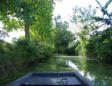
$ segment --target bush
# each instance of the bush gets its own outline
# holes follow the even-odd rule
[[[40,46],[32,40],[31,42],[31,40],[19,39],[19,40],[15,42],[16,46],[15,60],[17,60],[18,64],[21,64],[19,65],[24,64],[25,67],[25,63],[27,65],[29,65],[33,63],[39,62],[40,61],[45,60],[49,58],[53,55],[53,51],[52,48],[48,47],[43,46],[45,45],[41,46]]]
[[[69,47],[64,50],[64,54],[69,55],[76,55],[74,56],[78,55],[76,51],[76,44],[73,45]]]
[[[53,56],[53,49],[49,47],[45,47],[41,50],[41,54],[45,55],[48,59],[50,57]]]
[[[14,72],[21,70],[24,70],[35,65],[35,63],[39,63],[44,60],[45,61],[47,61],[51,56],[52,58],[53,53],[53,49],[51,47],[41,46],[40,46],[32,40],[19,39],[12,44],[7,43],[3,41],[0,41],[0,76],[4,75],[6,76],[11,73]]]
[[[7,75],[9,74],[7,73],[13,72],[17,69],[13,66],[15,66],[13,61],[12,58],[13,46],[12,45],[1,40],[0,41],[0,76]]]
[[[111,36],[112,38],[112,33],[111,29],[107,29],[105,30],[101,33],[98,33],[94,35],[92,35],[89,41],[87,47],[86,45],[87,53],[86,53],[89,57],[93,57],[98,59],[104,62],[111,63],[112,61],[112,40]]]
[[[25,66],[30,63],[35,61],[39,56],[39,50],[37,46],[34,45],[36,44],[32,41],[23,39],[20,39],[16,41],[15,44],[15,51],[14,58],[16,62],[20,67],[21,64],[21,67],[24,63],[24,67]]]

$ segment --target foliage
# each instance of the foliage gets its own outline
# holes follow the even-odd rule
[[[34,62],[40,62],[40,61],[49,59],[53,54],[53,50],[52,47],[49,47],[45,45],[40,46],[42,45],[40,45],[35,43],[33,40],[19,39],[19,40],[15,42],[16,46],[16,52],[18,53],[15,53],[15,60],[19,61],[19,65],[20,63],[25,65],[26,63],[26,66],[33,66],[31,65],[36,63]]]
[[[102,10],[103,15],[104,13],[103,17],[96,17],[96,9],[91,9],[91,6],[90,6],[87,8],[77,8],[77,6],[74,10],[74,14],[72,19],[72,23],[76,25],[75,26],[79,29],[79,32],[76,32],[78,41],[77,40],[77,45],[76,49],[79,55],[82,55],[101,60],[101,61],[111,63],[112,59],[111,44],[111,40],[112,42],[111,37],[112,32],[111,30],[112,28],[111,27],[109,28],[106,27],[106,30],[100,31],[97,30],[102,26],[108,24],[106,25],[111,25],[111,20],[110,22],[111,17],[108,11],[106,10],[108,6],[111,2],[111,0],[110,0],[106,3],[104,7],[102,7],[100,3],[96,0],[100,6]],[[96,23],[97,21],[102,23],[99,23],[101,24]],[[108,15],[107,16],[107,17],[104,16]]]
[[[103,61],[104,62],[106,62],[111,63],[112,61],[112,51],[111,53],[112,49],[112,45],[111,47],[112,41],[111,36],[112,38],[112,33],[111,28],[109,28],[105,30],[100,33],[96,33],[95,35],[92,35],[90,39],[86,48],[87,50],[87,54],[89,57],[93,57]]]
[[[95,22],[93,18],[96,14],[96,9],[93,9],[91,5],[90,4],[87,8],[77,7],[76,6],[73,10],[73,14],[71,22],[74,24],[76,25],[74,26],[78,27],[76,28],[80,30],[78,31],[85,31],[83,30],[87,31],[87,34],[91,33],[89,32],[96,29],[95,26]]]
[[[102,4],[97,0],[95,1],[98,3],[99,7],[100,8],[103,15],[104,16],[100,17],[95,16],[94,18],[96,21],[97,22],[101,22],[105,24],[103,25],[110,25],[112,28],[112,20],[111,22],[112,18],[112,12],[110,12],[108,8],[111,8],[109,7],[112,2],[112,0],[108,0],[103,7]]]
[[[86,46],[88,41],[79,40],[81,41],[75,43],[77,44],[75,51],[76,49],[76,53],[80,56],[86,56]]]
[[[37,46],[36,47],[34,43],[33,42],[33,41],[23,39],[19,39],[19,40],[15,42],[15,46],[16,44],[15,49],[14,58],[17,64],[21,64],[21,68],[23,64],[25,67],[25,64],[28,65],[31,63],[29,62],[34,62],[39,56],[38,57],[39,53],[39,50]]]
[[[0,41],[0,70],[1,68],[0,73],[1,73],[0,75],[2,78],[2,75],[6,76],[12,72],[15,73],[16,71],[20,71],[24,69],[26,69],[33,66],[37,63],[39,63],[43,61],[47,61],[53,54],[53,50],[52,47],[42,46],[35,44],[36,43],[32,40],[33,41],[29,40],[23,39],[19,39],[12,44],[7,43],[2,41]]]
[[[10,31],[19,29],[23,29],[23,27],[25,31],[25,35],[28,40],[30,36],[30,32],[37,32],[32,34],[36,35],[38,31],[38,34],[43,36],[43,34],[45,38],[47,32],[49,32],[49,30],[51,27],[52,14],[53,6],[53,1],[51,0],[23,0],[1,0],[0,5],[1,10],[0,11],[0,19],[4,25],[4,29]],[[30,31],[31,30],[33,31]]]
[[[70,55],[77,56],[78,54],[76,49],[77,47],[77,43],[73,43],[73,44],[65,49],[64,52],[65,55]]]
[[[38,39],[43,41],[47,40],[51,37],[51,33],[52,29],[51,31],[52,23],[52,17],[53,3],[51,0],[41,0],[39,1],[40,5],[37,7],[39,7],[38,10],[38,15],[35,15],[36,20],[37,19],[36,23],[35,21],[31,28],[32,29],[31,31],[31,35],[34,39],[34,37]]]
[[[94,30],[98,29],[97,28],[97,24],[96,26],[95,21],[93,18],[96,14],[96,9],[93,9],[92,6],[89,5],[88,8],[81,8],[77,7],[73,9],[73,13],[74,11],[73,16],[71,22],[74,24],[75,28],[73,28],[77,30],[75,30],[75,34],[77,38],[76,44],[77,44],[76,50],[79,55],[85,55],[86,51],[86,46],[88,42],[89,36],[92,34],[94,34]]]
[[[6,31],[2,30],[0,30],[0,39],[4,38],[9,35],[8,34]]]
[[[35,63],[46,62],[53,54],[53,49],[51,45],[50,47],[51,42],[52,41],[48,42],[49,41],[51,37],[52,25],[52,18],[53,4],[53,0],[14,0],[0,0],[0,9],[1,7],[0,14],[0,20],[3,24],[4,28],[3,29],[9,32],[13,31],[14,30],[21,29],[25,31],[25,37],[21,37],[21,39],[15,40],[14,43],[10,44],[3,41],[0,41],[0,78],[1,76],[0,80],[3,76],[5,77],[12,73],[16,73],[16,71],[19,71],[27,69],[35,65]],[[3,31],[0,31],[0,35],[3,36]],[[31,39],[29,41],[29,38],[31,35]],[[47,44],[48,43],[50,44]]]
[[[110,4],[111,4],[112,0],[108,0],[106,4],[103,6],[102,7],[101,3],[97,0],[96,1],[99,5],[101,9],[101,11],[103,14],[103,16],[101,17],[94,17],[95,21],[98,22],[102,23],[102,25],[100,26],[106,25],[110,26],[108,27],[110,28],[106,27],[106,30],[100,31],[96,31],[95,34],[91,35],[87,46],[86,48],[87,50],[87,54],[89,57],[93,57],[98,59],[104,62],[111,63],[112,61],[112,54],[111,56],[112,52],[111,53],[112,46],[111,48],[112,41],[111,36],[112,38],[112,29],[111,31],[112,27],[112,23],[111,21],[112,17],[111,13],[112,14],[108,9]]]
[[[72,36],[71,32],[64,30],[57,30],[55,38],[55,47],[58,48],[58,49],[64,51],[61,49],[66,49],[64,48],[68,47],[69,43],[73,41],[73,34]]]
[[[7,77],[8,73],[15,71],[16,71],[16,68],[14,67],[14,63],[11,58],[12,58],[13,51],[14,51],[13,48],[14,46],[1,40],[0,41],[0,70],[1,68],[0,72],[0,76],[6,75]],[[11,50],[12,52],[10,52]]]
[[[56,28],[54,35],[55,33],[54,42],[57,54],[58,53],[65,54],[66,52],[64,51],[68,48],[69,44],[75,40],[75,36],[74,36],[72,32],[71,34],[71,32],[67,30],[69,26],[68,22],[64,21],[66,22],[62,22],[61,19],[61,18],[62,17],[59,16],[55,17],[55,30]],[[75,51],[74,50],[74,52],[75,52]]]

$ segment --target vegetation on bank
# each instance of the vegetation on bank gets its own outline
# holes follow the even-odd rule
[[[90,58],[95,58],[107,63],[112,63],[112,20],[112,16],[110,12],[108,10],[108,6],[111,2],[110,0],[104,7],[96,0],[102,10],[100,11],[103,13],[103,17],[100,17],[96,16],[97,10],[97,8],[93,9],[92,6],[88,6],[88,8],[80,8],[78,7],[74,8],[73,13],[74,11],[71,21],[75,27],[75,33],[70,32],[69,23],[66,21],[62,21],[61,16],[57,16],[52,20],[53,11],[54,5],[54,1],[52,0],[7,0],[1,0],[0,3],[0,21],[2,22],[3,26],[2,30],[0,30],[0,38],[2,38],[0,41],[0,80],[6,79],[6,82],[9,82],[11,80],[9,78],[13,76],[15,80],[16,78],[17,77],[22,76],[28,72],[35,71],[37,71],[32,67],[36,66],[37,70],[41,70],[39,71],[43,73],[44,69],[40,67],[44,66],[45,70],[50,71],[46,66],[47,60],[50,65],[49,59],[50,59],[56,54],[77,55],[86,56]],[[11,43],[8,43],[2,40],[5,36],[8,36],[8,32],[9,32],[20,29],[24,31],[25,32],[25,36],[19,38],[19,39],[15,40]],[[52,65],[50,66],[54,68],[54,70],[59,71],[59,70],[55,68],[57,67]],[[99,29],[104,28],[101,30]],[[102,27],[105,26],[105,28]],[[11,74],[13,73],[14,75]]]
[[[88,41],[89,41],[87,45],[86,46],[87,52],[86,52],[88,57],[90,57],[94,58],[95,57],[104,62],[106,62],[111,63],[112,61],[112,37],[111,39],[112,35],[112,29],[111,31],[112,28],[109,28],[105,30],[100,32],[101,33],[97,33],[94,35],[92,35]]]
[[[74,8],[74,14],[72,18],[72,23],[76,25],[75,26],[79,29],[79,32],[76,31],[77,39],[77,43],[76,41],[77,46],[75,50],[76,50],[76,51],[79,55],[83,55],[88,57],[90,58],[94,58],[99,60],[103,62],[111,64],[112,62],[112,47],[111,49],[112,45],[112,20],[111,22],[112,16],[110,11],[109,13],[109,8],[110,4],[112,1],[110,0],[103,6],[102,6],[98,0],[95,1],[99,4],[99,8],[100,8],[102,13],[102,17],[98,17],[97,14],[97,12],[98,8],[94,8],[94,10],[91,5],[86,8],[80,8],[78,7]]]
[[[0,46],[0,70],[1,68],[0,73],[0,75],[1,77],[5,75],[6,76],[7,76],[11,73],[15,73],[14,72],[22,70],[27,69],[30,67],[31,67],[36,64],[46,60],[46,61],[51,57],[53,56],[53,51],[51,47],[44,46],[40,46],[34,43],[32,42],[34,41],[29,40],[31,41],[23,39],[19,39],[19,40],[14,43],[15,44],[10,44],[2,41],[1,43],[0,41],[0,44],[3,46]]]
[[[67,22],[66,23],[61,21],[59,22],[56,20],[55,24],[60,24],[56,26],[52,26],[52,14],[54,3],[54,1],[52,0],[33,0],[35,1],[29,0],[10,0],[6,1],[2,0],[0,2],[0,9],[1,7],[0,14],[0,21],[2,22],[4,30],[0,30],[0,39],[1,37],[0,44],[0,85],[5,84],[7,84],[12,81],[16,79],[21,76],[22,76],[28,72],[35,71],[37,71],[32,68],[36,65],[37,66],[44,62],[46,63],[54,54],[58,52],[64,54],[74,54],[74,47],[73,49],[71,45],[69,48],[69,43],[73,41],[74,39],[74,35],[69,31],[68,30],[68,26],[66,26]],[[20,29],[25,32],[25,36],[21,37],[18,39],[14,39],[12,43],[8,43],[2,40],[4,37],[8,35],[8,31],[9,32]],[[43,67],[39,67],[40,69],[38,70],[45,70],[41,68]],[[44,66],[46,70],[46,66],[44,64]],[[69,53],[66,51],[70,51],[70,52]],[[56,45],[60,44],[59,45],[59,46]],[[71,52],[70,50],[71,50],[73,51]]]

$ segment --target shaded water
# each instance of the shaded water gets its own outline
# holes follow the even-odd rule
[[[22,71],[15,74],[11,74],[11,75],[5,78],[2,79],[4,80],[0,80],[0,86],[6,86],[7,83],[8,85],[8,83],[13,81],[23,76],[29,72],[58,72],[71,71],[75,71],[79,72],[82,76],[84,76],[86,80],[90,83],[91,86],[112,86],[112,65],[103,64],[95,60],[87,59],[79,57],[71,57],[67,56],[69,57],[65,56],[65,57],[60,56],[56,58],[52,58],[47,61],[34,66],[30,69],[28,70],[30,71],[25,70],[27,71]]]
[[[90,84],[90,85],[95,86],[112,86],[112,65],[103,64],[95,60],[86,59],[82,58],[76,58],[72,59],[66,58],[68,59],[65,59],[67,65],[72,68],[76,70],[74,71],[78,71],[81,75],[85,77],[86,79]]]
[[[80,57],[69,57],[65,56],[65,57],[60,56],[59,58],[55,59],[53,58],[48,61],[48,62],[40,64],[40,66],[37,66],[35,70],[35,71],[40,72],[57,72],[72,71],[76,71],[80,73],[84,78],[85,76],[85,79],[89,82],[91,86],[112,86],[112,65],[104,64],[102,64],[102,63],[95,60],[88,59]]]

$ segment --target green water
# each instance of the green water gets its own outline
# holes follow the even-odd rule
[[[73,68],[74,69],[76,70],[74,71],[78,71],[81,75],[85,77],[88,82],[89,82],[91,86],[112,86],[112,65],[104,64],[102,64],[102,63],[95,60],[80,58],[73,58],[75,59],[71,58],[73,59],[68,58],[66,59],[65,57],[66,64],[70,66],[69,67]]]
[[[55,72],[59,71],[57,72],[70,71],[78,71],[81,75],[85,77],[85,78],[91,85],[92,86],[112,86],[112,65],[104,64],[102,64],[102,63],[95,60],[87,59],[86,59],[82,57],[68,57],[64,56],[66,57],[61,57],[54,60],[54,59],[49,60],[47,63],[39,64],[42,66],[37,68],[36,67],[36,71],[43,72]],[[42,68],[43,66],[43,70]]]
[[[39,65],[32,66],[34,67],[27,69],[29,70],[25,70],[18,72],[17,72],[14,74],[10,74],[10,76],[3,78],[0,82],[0,86],[6,86],[6,84],[8,84],[13,81],[16,80],[21,77],[25,75],[30,72],[58,72],[73,71],[78,71],[81,75],[85,77],[85,78],[91,85],[92,86],[112,86],[112,65],[104,64],[101,63],[95,60],[87,59],[85,59],[81,57],[75,57],[59,56],[61,57],[53,58],[52,58],[48,61],[41,63],[37,64]]]

